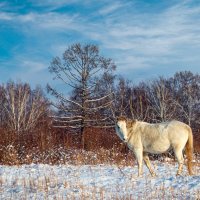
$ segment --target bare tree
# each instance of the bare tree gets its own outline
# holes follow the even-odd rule
[[[170,79],[171,85],[171,89],[173,93],[174,97],[178,103],[179,111],[179,115],[182,119],[180,120],[184,121],[190,125],[194,125],[196,123],[200,124],[199,118],[200,98],[200,77],[197,73],[195,76],[192,72],[188,71],[182,71],[184,72],[179,72],[175,74],[173,78]]]
[[[32,91],[29,85],[27,84],[18,83],[16,84],[12,82],[10,82],[3,88],[1,97],[3,100],[3,112],[5,116],[4,121],[4,123],[9,129],[19,133],[23,131],[27,131],[32,129],[36,126],[39,121],[40,117],[45,114],[46,114],[47,110],[47,102],[46,98],[44,98],[42,91],[39,87]]]
[[[159,79],[152,81],[147,92],[148,92],[148,100],[150,105],[151,115],[152,120],[156,122],[156,121],[160,122],[169,120],[174,118],[174,113],[175,115],[177,107],[177,103],[176,101],[173,97],[172,93],[168,87],[167,86],[167,80],[162,77],[159,78]]]
[[[132,118],[134,118],[140,120],[149,120],[149,114],[150,106],[148,100],[148,94],[147,92],[148,86],[143,82],[137,86],[133,86],[131,90],[131,95],[129,101],[129,105],[131,113]]]
[[[113,75],[111,74],[116,67],[112,60],[103,57],[99,55],[99,48],[95,45],[88,45],[74,44],[67,49],[64,53],[62,58],[57,57],[53,59],[49,71],[55,75],[55,79],[61,80],[66,86],[66,89],[70,87],[72,90],[71,96],[67,97],[62,93],[48,85],[47,87],[48,91],[58,99],[59,103],[54,104],[60,112],[60,116],[55,116],[56,127],[60,127],[67,128],[67,127],[80,129],[82,141],[84,147],[84,142],[83,133],[84,127],[89,126],[99,125],[103,126],[101,122],[107,121],[108,116],[102,116],[102,110],[104,110],[110,106],[113,100],[113,93],[110,86],[102,94],[102,89],[101,89],[103,85],[101,80]]]
[[[147,93],[146,91],[147,87],[145,83],[141,83],[137,86],[133,86],[130,80],[127,80],[121,77],[120,77],[116,85],[115,92],[115,103],[114,105],[115,115],[120,116],[120,115],[124,115],[130,118],[141,120],[146,120],[148,116],[149,110],[149,108],[147,100]]]
[[[131,93],[131,83],[130,81],[123,78],[124,77],[119,77],[118,80],[115,91],[115,103],[114,107],[115,115],[119,116],[121,115],[125,115],[130,117],[130,113],[129,100]]]
[[[5,113],[3,112],[4,110],[4,103],[5,99],[3,98],[4,88],[3,86],[0,86],[0,127],[3,127],[5,120]]]

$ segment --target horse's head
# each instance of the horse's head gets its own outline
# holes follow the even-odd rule
[[[120,138],[122,141],[127,142],[128,138],[127,131],[127,119],[124,117],[118,117],[116,123],[115,130],[116,128],[116,133]]]

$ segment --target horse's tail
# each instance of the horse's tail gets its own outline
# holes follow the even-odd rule
[[[193,152],[193,136],[191,128],[189,126],[189,132],[188,130],[189,135],[188,136],[188,140],[186,144],[186,151],[187,161],[188,171],[191,176],[193,173],[192,168]]]

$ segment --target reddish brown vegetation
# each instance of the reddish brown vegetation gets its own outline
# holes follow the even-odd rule
[[[193,135],[194,133],[194,151],[200,153],[200,129],[199,128],[198,130],[194,131]]]
[[[0,145],[0,164],[14,165],[25,164],[35,163],[58,164],[94,164],[101,163],[124,164],[133,163],[133,158],[132,153],[130,153],[125,145],[121,143],[115,134],[113,129],[88,128],[84,130],[85,148],[83,151],[81,144],[80,135],[78,135],[69,130],[61,129],[56,129],[51,127],[51,123],[46,121],[35,129],[30,132],[22,133],[20,134],[9,131],[5,129],[0,129],[1,136]]]
[[[115,134],[115,129],[89,128],[84,129],[85,150],[82,149],[80,140],[80,136],[76,134],[69,130],[61,129],[56,129],[51,127],[51,123],[46,121],[46,122],[39,126],[34,130],[30,132],[18,134],[7,130],[2,128],[0,130],[1,135],[0,146],[0,164],[5,164],[9,165],[18,164],[16,165],[25,164],[35,163],[58,164],[100,164],[104,163],[115,164],[124,164],[122,165],[130,164],[132,165],[134,161],[134,156],[128,149],[118,138]],[[194,134],[194,145],[195,152],[200,152],[200,142],[199,131]]]

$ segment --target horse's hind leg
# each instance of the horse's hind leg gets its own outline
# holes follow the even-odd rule
[[[175,175],[180,175],[182,171],[184,161],[183,154],[182,149],[183,151],[183,149],[179,147],[175,147],[177,148],[174,148],[174,152],[176,157],[178,161],[179,166],[178,169],[177,174]]]
[[[151,166],[151,164],[147,153],[144,152],[143,154],[143,158],[146,165],[150,172],[152,176],[156,176],[156,175]]]

